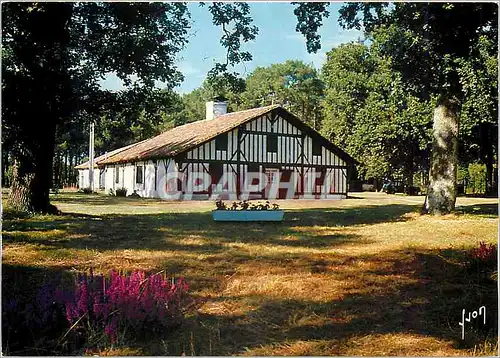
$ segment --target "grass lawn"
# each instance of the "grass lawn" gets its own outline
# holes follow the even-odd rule
[[[459,198],[457,214],[440,217],[421,216],[418,212],[425,198],[377,193],[355,193],[350,199],[338,201],[281,201],[280,205],[286,210],[284,223],[214,223],[211,218],[212,202],[166,202],[150,199],[123,198],[62,192],[52,196],[52,201],[65,214],[58,216],[39,216],[19,218],[6,211],[3,218],[2,268],[4,297],[32,289],[45,276],[58,272],[93,270],[106,273],[111,269],[159,271],[165,269],[170,276],[184,276],[198,301],[179,330],[159,341],[139,341],[97,353],[116,355],[262,355],[405,355],[434,356],[495,354],[497,331],[472,330],[466,325],[465,340],[461,340],[461,309],[474,310],[485,304],[490,327],[497,327],[497,283],[479,284],[474,274],[464,274],[464,250],[478,246],[480,240],[496,244],[498,232],[497,199]]]

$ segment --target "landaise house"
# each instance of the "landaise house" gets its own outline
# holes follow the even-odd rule
[[[193,199],[207,199],[215,192],[230,192],[240,197],[251,173],[264,173],[268,181],[251,194],[251,198],[268,198],[272,181],[279,181],[280,188],[276,194],[280,198],[285,198],[289,186],[293,185],[293,198],[299,198],[306,194],[319,198],[343,198],[347,197],[349,170],[356,161],[313,129],[282,107],[274,105],[235,112],[227,113],[227,102],[212,102],[206,104],[207,112],[206,119],[176,127],[150,139],[118,149],[94,160],[95,164],[99,169],[99,181],[106,191],[127,188],[127,195],[135,192],[143,197],[162,197],[166,184],[164,178],[170,173],[182,173],[184,181],[199,180],[199,173],[209,174],[210,182],[205,185],[193,185]],[[88,162],[79,166],[81,185],[88,183],[83,172],[88,169]],[[177,188],[185,192],[186,186],[178,182]],[[224,176],[234,178],[226,182],[221,180]],[[296,178],[293,183],[289,180]]]

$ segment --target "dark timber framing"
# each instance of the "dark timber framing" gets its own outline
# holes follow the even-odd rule
[[[297,175],[296,194],[310,194],[319,195],[316,180],[306,186],[306,177],[310,174],[321,173],[322,178],[328,178],[328,184],[322,188],[327,194],[347,196],[349,174],[356,161],[332,143],[292,114],[280,107],[272,107],[266,112],[261,112],[253,117],[245,118],[231,126],[207,136],[203,140],[171,154],[143,156],[139,159],[113,163],[114,170],[112,184],[113,188],[123,184],[124,176],[123,166],[134,165],[132,172],[134,187],[138,186],[136,182],[137,176],[137,164],[141,161],[144,186],[146,181],[146,172],[154,174],[154,190],[158,189],[160,160],[163,161],[164,170],[167,174],[169,160],[174,159],[179,171],[188,175],[195,171],[203,171],[210,174],[214,164],[219,164],[216,177],[225,173],[236,175],[236,192],[238,196],[242,193],[242,186],[245,182],[247,173],[250,168],[264,172],[266,168],[278,168],[283,175],[282,182],[287,182],[292,174]],[[269,151],[269,136],[276,137],[277,151]],[[151,164],[154,168],[146,169]],[[118,174],[119,182],[115,182]]]
[[[228,145],[226,150],[218,150],[216,144],[217,136],[210,139],[184,152],[178,154],[174,158],[183,172],[191,165],[210,173],[210,163],[223,163],[224,172],[230,171],[236,174],[236,194],[241,195],[241,187],[245,181],[245,174],[248,167],[269,168],[274,167],[283,170],[290,170],[297,173],[299,177],[298,192],[303,195],[306,191],[305,182],[306,173],[313,171],[324,173],[329,170],[329,175],[333,188],[330,189],[329,194],[338,194],[347,196],[349,167],[356,162],[345,153],[287,111],[281,108],[276,108],[268,113],[252,119],[228,131],[218,134],[227,136]],[[269,135],[277,136],[278,150],[275,154],[267,149],[267,139]],[[313,155],[313,148],[321,145],[321,155]],[[311,188],[314,194],[316,188],[316,180],[315,178]],[[190,158],[185,154],[190,151],[194,154]],[[331,156],[331,161],[327,161],[324,155]],[[310,153],[312,158],[307,158]],[[339,163],[339,159],[345,163]]]

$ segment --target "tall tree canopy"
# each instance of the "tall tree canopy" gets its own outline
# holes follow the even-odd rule
[[[77,115],[81,120],[98,114],[107,95],[99,88],[98,80],[109,72],[113,72],[129,86],[131,93],[141,93],[151,90],[155,80],[162,80],[172,89],[183,77],[174,65],[175,55],[185,45],[188,24],[185,5],[178,3],[34,3],[4,3],[3,8],[3,34],[2,38],[3,56],[3,110],[4,146],[8,147],[15,161],[13,182],[8,204],[19,210],[40,211],[49,210],[48,190],[51,184],[56,127]],[[131,75],[136,75],[138,79],[132,84]]]
[[[176,56],[188,41],[189,13],[185,3],[3,3],[2,37],[3,105],[2,112],[3,148],[8,150],[14,161],[13,180],[8,204],[15,209],[26,211],[46,211],[53,210],[49,203],[49,190],[52,179],[52,167],[56,141],[57,128],[63,129],[65,124],[75,120],[79,123],[104,117],[102,125],[112,130],[114,120],[134,117],[134,125],[146,129],[150,121],[141,121],[141,117],[150,115],[146,104],[140,98],[156,98],[154,87],[156,81],[164,82],[167,90],[173,89],[184,78],[175,66]],[[252,58],[249,53],[239,51],[241,43],[253,39],[257,31],[248,15],[248,4],[212,3],[209,8],[213,16],[214,24],[222,26],[225,32],[220,43],[227,49],[227,63],[216,64],[212,73],[214,78],[233,78],[229,67]],[[103,90],[99,85],[99,80],[109,73],[115,73],[125,84],[126,90],[118,94]],[[117,109],[124,99],[141,102],[140,106]]]
[[[359,43],[344,44],[327,52],[327,60],[322,69],[322,78],[325,83],[324,118],[321,130],[323,134],[360,161],[359,174],[366,179],[384,179],[397,175],[406,179],[406,186],[413,186],[413,174],[423,166],[429,140],[430,105],[407,92],[400,75],[391,68],[390,59],[379,54],[376,37],[370,47]]]
[[[326,89],[325,101],[323,84],[315,70],[299,61],[293,61],[256,70],[246,81],[230,68],[253,57],[249,52],[240,50],[242,43],[253,40],[258,32],[246,3],[214,3],[207,5],[214,25],[222,28],[221,44],[227,51],[224,59],[211,70],[203,88],[181,97],[172,94],[171,89],[182,81],[182,75],[175,67],[176,56],[188,41],[189,13],[184,3],[3,3],[2,42],[3,77],[2,144],[14,161],[13,179],[9,201],[14,208],[32,211],[51,210],[48,194],[51,183],[54,152],[67,153],[70,141],[83,140],[82,132],[90,120],[97,120],[105,135],[101,140],[102,149],[117,145],[113,138],[121,138],[120,144],[149,136],[161,129],[203,117],[205,101],[221,94],[230,99],[234,110],[270,103],[288,103],[291,110],[340,144],[349,138],[350,151],[373,160],[365,164],[365,175],[378,176],[396,167],[410,174],[425,155],[425,136],[427,103],[436,103],[429,193],[427,209],[435,213],[446,213],[454,208],[457,154],[459,150],[486,163],[490,184],[497,148],[484,143],[496,140],[497,96],[497,6],[493,4],[395,3],[349,3],[340,10],[340,23],[347,28],[363,28],[373,44],[368,51],[364,46],[351,45],[330,51],[322,76]],[[308,52],[316,52],[321,45],[318,29],[329,15],[327,3],[298,3],[295,10],[298,21],[296,30],[305,35]],[[124,92],[112,93],[101,88],[98,81],[109,73],[115,73],[126,85]],[[154,90],[155,81],[165,82],[166,91]],[[457,145],[459,121],[462,120],[461,149]],[[315,117],[321,104],[325,106],[326,116]],[[408,150],[390,153],[391,146]]]
[[[391,66],[399,72],[409,91],[425,100],[436,98],[436,107],[434,113],[432,156],[430,174],[430,182],[425,209],[429,212],[437,214],[447,213],[454,209],[456,197],[456,179],[460,109],[466,99],[463,82],[460,72],[461,64],[470,60],[479,38],[485,36],[497,44],[498,20],[498,6],[492,3],[392,3],[350,3],[343,6],[340,11],[340,23],[346,28],[364,29],[367,35],[371,36],[378,31],[383,31],[386,36],[379,36],[380,48],[381,53],[391,57]],[[299,24],[321,22],[326,9],[318,9],[314,4],[300,4],[297,12]],[[317,40],[317,27],[301,26],[300,30],[306,37],[308,49],[316,52],[321,45]]]
[[[319,129],[319,125],[321,112],[320,107],[320,101],[323,95],[323,84],[314,68],[299,61],[290,60],[279,64],[274,64],[268,67],[258,67],[250,74],[246,80],[246,89],[241,95],[242,105],[244,109],[273,104],[280,104],[289,109],[299,117],[315,128]]]

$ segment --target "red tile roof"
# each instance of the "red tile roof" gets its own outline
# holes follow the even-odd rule
[[[134,143],[124,147],[122,147],[106,153],[102,155],[95,158],[94,159],[94,168],[97,168],[101,161],[113,155],[130,148],[138,144],[144,142],[142,141],[140,142]],[[76,166],[75,165],[75,169],[88,169],[89,167],[89,161],[87,161],[83,163]]]
[[[211,120],[203,120],[190,123],[176,127],[150,139],[144,141],[111,155],[108,154],[107,158],[98,162],[99,165],[145,160],[154,158],[167,157],[173,156],[192,148],[223,133],[227,132],[242,124],[267,113],[274,109],[279,107],[279,105],[268,106],[257,108],[221,115]]]

